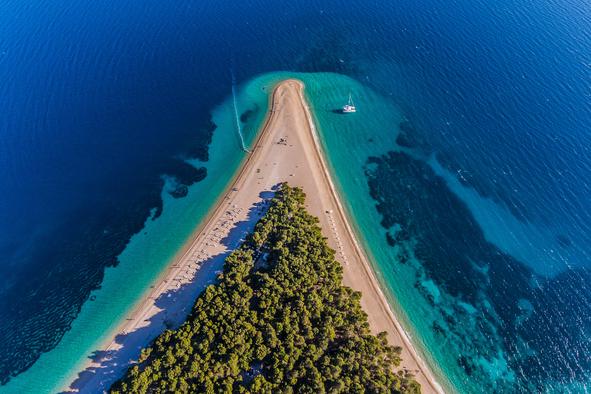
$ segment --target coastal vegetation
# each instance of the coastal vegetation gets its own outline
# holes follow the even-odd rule
[[[228,256],[217,283],[208,287],[200,296],[186,322],[177,330],[167,330],[157,338],[151,346],[143,350],[138,363],[130,368],[124,377],[111,388],[111,393],[218,392],[395,393],[419,393],[421,388],[408,371],[399,370],[401,348],[388,345],[386,333],[371,335],[367,317],[360,304],[361,294],[342,285],[342,268],[320,231],[318,220],[304,209],[305,196],[302,190],[283,184],[272,199],[268,211],[242,245]]]

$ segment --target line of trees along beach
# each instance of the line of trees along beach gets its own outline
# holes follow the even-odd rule
[[[129,369],[124,377],[111,388],[111,393],[257,393],[261,392],[308,393],[420,393],[420,386],[407,371],[399,370],[400,348],[388,345],[385,333],[371,335],[366,315],[360,304],[361,294],[342,285],[342,268],[322,234],[317,219],[308,213],[304,207],[305,195],[302,190],[283,184],[273,198],[267,213],[257,224],[254,231],[239,248],[230,254],[216,284],[208,287],[199,297],[188,320],[178,330],[167,330],[157,338],[151,346],[143,350],[138,363]]]

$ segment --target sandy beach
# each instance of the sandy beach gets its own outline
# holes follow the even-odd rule
[[[130,316],[125,319],[94,354],[89,356],[89,362],[63,391],[97,393],[107,389],[139,355],[139,351],[167,327],[175,327],[185,319],[197,296],[206,285],[213,282],[217,270],[221,269],[224,259],[240,242],[264,213],[267,199],[273,195],[272,189],[279,183],[287,181],[293,186],[299,186],[306,192],[308,210],[320,219],[320,224],[330,246],[337,251],[337,259],[343,264],[345,284],[362,293],[361,303],[368,316],[373,332],[387,331],[390,344],[402,347],[403,367],[414,372],[425,393],[443,392],[412,346],[407,336],[389,307],[374,275],[367,257],[358,243],[330,176],[318,139],[314,123],[303,94],[303,84],[295,80],[286,80],[276,85],[271,98],[270,112],[258,137],[231,185],[173,262],[153,285]]]

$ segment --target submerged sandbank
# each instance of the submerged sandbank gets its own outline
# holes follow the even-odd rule
[[[72,384],[69,390],[89,392],[101,391],[120,376],[127,365],[139,356],[139,348],[146,345],[168,325],[176,325],[185,317],[197,294],[220,267],[225,257],[240,241],[264,211],[263,201],[278,183],[285,181],[303,188],[307,195],[308,209],[317,216],[330,245],[337,251],[337,258],[343,263],[345,284],[363,293],[362,305],[368,315],[372,331],[388,331],[390,343],[403,347],[403,367],[416,373],[416,377],[425,392],[440,391],[439,387],[416,353],[390,309],[371,270],[367,258],[356,239],[335,189],[322,153],[312,118],[303,95],[303,84],[295,80],[286,80],[277,85],[272,94],[272,109],[246,160],[228,191],[219,200],[218,204],[192,240],[152,288],[139,306],[115,331],[100,349],[98,354]]]

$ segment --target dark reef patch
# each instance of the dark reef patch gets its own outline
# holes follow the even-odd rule
[[[260,110],[259,106],[255,104],[255,107],[251,109],[248,109],[241,114],[239,118],[241,123],[245,124],[249,122],[258,112]]]
[[[396,142],[399,146],[419,151],[425,154],[429,153],[429,146],[420,133],[418,133],[413,124],[410,120],[406,119],[399,123],[399,129],[400,131],[397,137]]]
[[[465,205],[432,170],[430,166],[403,153],[391,152],[385,155],[368,159],[366,173],[371,195],[382,218],[382,226],[387,229],[386,241],[398,251],[397,260],[407,262],[411,256],[416,267],[416,288],[433,308],[437,316],[432,323],[433,333],[447,342],[451,353],[458,354],[457,364],[472,379],[480,379],[484,391],[522,392],[540,389],[546,381],[561,381],[584,380],[591,369],[591,344],[586,333],[591,329],[591,319],[588,308],[591,303],[591,292],[586,288],[591,281],[591,273],[586,270],[570,270],[550,279],[539,277],[526,266],[487,242],[481,229]],[[501,350],[511,369],[492,380],[480,360],[484,359],[494,365]],[[442,294],[437,301],[423,284],[427,280],[433,281]],[[520,307],[525,301],[532,305],[531,312],[524,315]],[[511,382],[510,373],[514,373],[515,382]]]
[[[185,197],[188,193],[188,188],[187,186],[183,184],[178,184],[173,190],[169,191],[169,194],[174,198],[181,198]]]
[[[208,161],[209,159],[208,147],[211,142],[212,137],[214,132],[217,127],[213,121],[208,117],[206,122],[200,127],[196,131],[192,130],[190,132],[190,139],[191,143],[187,149],[186,153],[189,157],[198,159],[201,161]]]
[[[438,151],[435,156],[440,164],[449,171],[456,174],[456,178],[465,186],[473,187],[482,197],[490,198],[497,203],[505,207],[520,221],[527,221],[529,217],[527,206],[514,195],[510,189],[503,188],[492,180],[485,177],[479,176],[466,169],[466,168],[452,153],[445,151]],[[500,171],[510,171],[510,169],[502,170]]]
[[[463,185],[474,189],[483,197],[492,199],[496,203],[508,209],[517,219],[525,222],[532,218],[527,205],[516,197],[511,187],[504,186],[505,182],[498,182],[492,177],[487,177],[475,172],[474,165],[451,147],[441,141],[442,136],[434,135],[434,126],[413,122],[412,118],[405,118],[400,122],[398,127],[400,131],[396,139],[396,144],[401,147],[413,150],[416,153],[425,157],[434,154],[439,164],[448,171],[455,175],[456,179]],[[496,168],[498,173],[503,174],[511,173],[511,167],[507,164],[500,168]],[[404,111],[412,114],[413,110],[409,108]],[[446,130],[443,135],[447,135],[451,130]]]
[[[204,179],[207,175],[207,171],[205,167],[196,168],[185,162],[167,171],[167,175],[173,176],[176,182],[175,188],[168,193],[175,198],[181,198],[186,196],[188,192],[188,186],[189,186]]]
[[[0,293],[0,320],[2,324],[0,335],[0,384],[4,385],[13,377],[26,370],[44,353],[56,346],[77,316],[84,302],[88,300],[92,291],[98,289],[103,280],[105,268],[117,266],[120,255],[133,235],[142,229],[152,210],[156,219],[162,212],[161,193],[164,185],[163,174],[175,178],[179,184],[175,197],[181,197],[188,186],[205,178],[206,168],[196,168],[176,157],[195,157],[204,161],[208,159],[208,146],[216,126],[209,119],[183,147],[183,152],[171,153],[169,158],[160,157],[152,162],[152,166],[141,173],[130,168],[109,179],[108,190],[97,192],[97,201],[92,206],[79,209],[48,233],[36,237],[34,247],[23,264],[13,265],[9,274],[17,278],[28,278],[14,286],[4,288]]]

